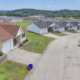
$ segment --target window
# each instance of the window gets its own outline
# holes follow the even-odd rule
[[[25,33],[23,33],[22,36],[23,39],[25,37]]]

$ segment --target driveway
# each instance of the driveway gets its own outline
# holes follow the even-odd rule
[[[80,33],[80,30],[78,30],[76,31]]]
[[[80,80],[80,47],[78,47],[78,42],[80,38],[80,33],[76,34],[68,35],[67,36],[61,37],[51,42],[46,49],[40,58],[35,65],[33,70],[31,70],[29,74],[28,74],[24,80]]]
[[[60,36],[55,35],[51,33],[46,33],[48,34],[43,34],[43,36],[54,38],[59,38]]]
[[[7,59],[12,61],[20,63],[25,64],[27,65],[31,63],[31,64],[35,64],[38,59],[40,58],[41,54],[39,54],[31,52],[26,51],[19,48],[17,48],[11,51],[7,54]]]
[[[70,32],[65,31],[67,32],[61,32],[64,34],[68,34],[66,35],[74,34]]]

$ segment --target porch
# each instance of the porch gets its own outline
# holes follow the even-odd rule
[[[14,38],[13,39],[13,49],[17,48],[20,44],[21,42],[21,35],[18,36]]]

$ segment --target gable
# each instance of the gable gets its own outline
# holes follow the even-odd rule
[[[55,26],[55,23],[53,23],[48,27],[52,27]]]
[[[18,36],[24,33],[23,32],[23,31],[21,27],[20,27],[18,31],[16,36]]]

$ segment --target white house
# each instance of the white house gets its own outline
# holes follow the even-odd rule
[[[51,31],[52,31],[52,30],[54,23],[49,21],[45,22],[41,21],[37,22],[31,24],[27,26],[27,30],[35,33],[42,34],[47,33]]]
[[[74,31],[78,30],[79,24],[79,22],[69,22],[66,26],[66,30],[76,30]]]
[[[14,23],[7,22],[4,22],[0,23],[0,51],[3,51],[1,52],[6,53],[14,49],[18,46],[20,46],[18,45],[26,39],[26,34],[27,30],[23,28],[22,28],[19,26],[12,24]]]
[[[76,29],[80,28],[80,26],[78,22],[64,22],[66,21],[60,22],[54,22],[48,21],[44,22],[42,21],[38,21],[40,22],[35,22],[27,26],[27,30],[32,32],[40,34],[44,34],[52,31],[56,32],[57,31],[62,32],[70,30],[78,30]]]

